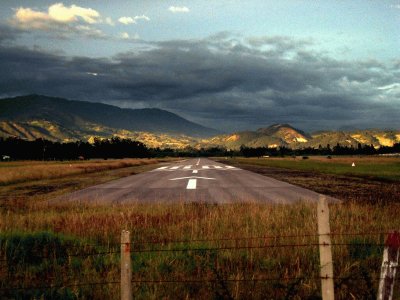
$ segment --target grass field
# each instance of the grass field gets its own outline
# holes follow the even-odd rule
[[[224,205],[200,204],[179,202],[175,204],[133,204],[125,206],[76,206],[51,207],[41,204],[55,195],[75,189],[68,182],[85,185],[147,170],[156,166],[139,164],[131,167],[28,181],[3,185],[0,190],[3,197],[0,212],[0,297],[7,298],[119,299],[119,255],[121,230],[126,229],[132,232],[133,290],[136,299],[320,299],[319,270],[316,208],[314,204],[273,205],[254,203]],[[393,229],[400,229],[400,204],[395,201],[374,203],[363,201],[375,191],[362,186],[357,198],[331,205],[331,229],[333,233],[333,251],[336,299],[374,299],[376,294],[385,233]],[[286,180],[297,180],[304,184],[306,176],[313,189],[322,187],[315,182],[325,182],[322,186],[335,194],[340,177],[349,184],[340,188],[354,194],[354,182],[372,182],[368,174],[368,179],[308,171],[250,165],[247,160],[245,165],[282,177]],[[381,188],[391,190],[393,199],[399,194],[392,190],[393,182],[374,180]],[[40,192],[32,195],[32,186],[41,186]],[[48,286],[42,289],[25,289],[32,286]],[[395,295],[400,297],[400,287],[397,283]],[[18,290],[3,290],[10,287],[26,287]],[[60,287],[51,289],[51,285]]]
[[[380,205],[390,205],[393,203],[400,203],[400,158],[372,157],[334,157],[330,160],[325,157],[311,157],[305,160],[298,158],[294,159],[289,157],[287,158],[247,158],[219,159],[219,161],[284,181],[348,202],[366,203]],[[355,167],[350,166],[355,162]]]
[[[302,157],[290,158],[237,158],[229,160],[229,162],[236,161],[237,163],[254,165],[303,171],[324,173],[328,174],[354,176],[369,179],[400,181],[400,158],[396,157],[376,157],[367,156],[345,157],[333,157],[329,159],[326,157],[316,156],[312,156],[307,159],[303,159]],[[355,163],[355,167],[351,167],[353,162]]]
[[[86,173],[91,173],[137,166],[153,164],[158,161],[154,159],[124,159],[122,160],[101,160],[79,161],[50,162],[32,161],[4,162],[0,163],[0,185],[6,185],[23,182],[58,178]]]

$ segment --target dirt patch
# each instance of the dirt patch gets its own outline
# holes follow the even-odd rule
[[[66,189],[75,186],[76,186],[81,182],[77,182],[72,181],[68,182],[60,183],[56,185],[46,184],[48,185],[30,185],[16,188],[17,191],[20,190],[24,196],[34,196],[46,194],[62,189]]]
[[[379,204],[391,203],[395,202],[400,203],[400,187],[398,183],[366,179],[357,177],[346,176],[325,174],[323,173],[303,171],[279,168],[268,167],[246,164],[230,161],[229,163],[235,166],[260,174],[299,186],[346,201],[352,201]]]

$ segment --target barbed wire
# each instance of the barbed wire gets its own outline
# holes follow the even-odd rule
[[[107,281],[105,282],[101,282],[81,283],[74,283],[69,284],[69,283],[57,285],[38,286],[18,287],[14,287],[0,288],[0,291],[24,290],[37,290],[54,289],[58,289],[72,287],[92,286],[103,285],[114,284],[118,284],[121,282],[119,281]]]
[[[312,234],[290,235],[283,235],[265,236],[243,237],[218,238],[212,239],[202,239],[180,240],[166,240],[144,241],[146,242],[141,241],[138,243],[132,242],[133,245],[161,244],[185,243],[198,242],[207,242],[230,241],[252,240],[259,239],[271,239],[294,238],[308,237],[331,236],[367,236],[382,235],[386,235],[391,232],[384,232],[378,231],[380,232],[368,232],[346,233],[341,233],[319,234]]]
[[[368,279],[364,277],[331,277],[327,276],[297,277],[285,277],[266,277],[262,278],[242,279],[219,278],[213,279],[157,279],[153,280],[147,279],[135,279],[131,280],[131,283],[144,284],[182,283],[186,284],[191,283],[207,283],[230,282],[260,282],[277,281],[300,280],[326,280],[330,279],[337,280],[349,280],[364,281]],[[93,286],[115,284],[120,284],[120,281],[104,281],[102,282],[74,283],[68,283],[56,285],[39,286],[17,287],[7,287],[5,288],[1,287],[0,291],[32,290],[38,290],[59,289],[71,287],[76,287]],[[386,279],[379,277],[369,277],[368,280],[376,281]],[[395,278],[394,281],[400,281],[400,278]]]
[[[130,253],[139,253],[162,252],[189,252],[193,251],[197,252],[206,251],[221,251],[236,250],[277,248],[298,247],[306,247],[329,246],[341,246],[364,247],[384,247],[384,244],[366,243],[330,243],[332,244],[324,243],[312,243],[298,244],[290,243],[288,244],[271,244],[267,245],[235,246],[212,247],[186,248],[162,249],[163,248],[151,249],[130,249]],[[92,252],[84,253],[78,253],[61,255],[57,256],[52,255],[42,256],[44,255],[35,256],[35,259],[54,259],[72,257],[86,257],[103,255],[120,254],[120,250],[113,250],[111,251]],[[14,259],[1,259],[0,262],[6,262],[11,261]]]
[[[322,235],[320,234],[306,234],[302,235],[287,235],[265,236],[261,236],[237,238],[200,239],[184,240],[152,241],[141,243],[131,243],[135,248],[132,248],[130,252],[144,253],[145,252],[172,252],[195,251],[218,251],[227,250],[254,249],[286,247],[296,247],[319,246],[327,246],[327,244],[312,243],[300,244],[275,244],[267,245],[219,247],[175,249],[144,249],[136,248],[138,246],[157,244],[170,244],[208,242],[228,242],[249,241],[259,239],[274,239],[285,238],[308,237],[317,237]],[[109,251],[98,251],[86,253],[77,253],[58,256],[59,257],[87,257],[91,256],[117,254],[121,252],[118,250],[111,250]],[[390,234],[387,232],[358,232],[356,233],[331,233],[330,236],[361,236],[384,235]],[[331,246],[335,246],[372,247],[372,246],[379,247],[384,247],[384,244],[368,243],[331,243]],[[91,247],[107,247],[110,249],[117,249],[122,244],[108,244],[107,246],[96,244],[82,244],[80,245],[71,245],[67,248],[77,248],[75,249]],[[51,254],[45,256],[41,255],[34,257],[40,259],[57,259],[57,257]],[[0,263],[11,261],[8,259],[0,259]]]

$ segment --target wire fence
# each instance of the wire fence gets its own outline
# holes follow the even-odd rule
[[[363,277],[327,277],[315,276],[313,277],[284,277],[264,278],[242,279],[229,279],[225,278],[211,279],[164,279],[149,280],[147,279],[141,280],[131,280],[132,283],[141,284],[172,284],[177,283],[186,284],[207,283],[230,282],[236,283],[237,282],[267,282],[276,281],[303,280],[317,280],[326,279],[341,280],[364,281],[367,279]],[[14,287],[0,288],[0,291],[29,290],[36,290],[57,289],[61,289],[75,287],[83,287],[103,285],[109,285],[120,284],[122,281],[103,281],[101,282],[75,283],[66,283],[59,285],[32,286],[20,287]],[[379,281],[385,278],[377,277],[369,278],[372,281]],[[400,278],[396,278],[395,281],[399,283]]]
[[[208,242],[249,241],[259,239],[280,239],[293,238],[316,237],[322,236],[319,234],[306,234],[304,235],[260,236],[256,237],[226,238],[181,240],[155,241],[144,242],[138,243],[132,242],[130,252],[135,253],[158,252],[174,252],[207,251],[218,251],[252,249],[298,247],[312,247],[327,246],[327,243],[280,243],[256,245],[244,246],[224,246],[220,247],[176,248],[168,249],[158,248],[144,249],[138,246],[159,244],[163,246],[173,244],[189,244],[201,242]],[[120,254],[120,250],[99,251],[95,251],[76,253],[69,253],[65,256],[72,257],[85,257],[101,255]],[[385,243],[372,243],[352,242],[350,243],[330,243],[331,246],[385,247]],[[381,232],[361,233],[331,233],[330,236],[374,236],[378,235],[382,236],[390,234],[387,232]],[[77,249],[103,247],[101,244],[82,244],[80,245],[71,245],[67,247]],[[35,255],[35,258],[46,259],[54,259],[54,256],[48,255],[39,256]],[[108,248],[113,249],[117,249],[120,245],[112,244],[114,245],[107,245]],[[7,259],[0,259],[0,262],[7,262]]]
[[[204,239],[167,239],[147,241],[133,242],[129,251],[133,255],[143,253],[166,252],[194,252],[217,251],[233,251],[263,249],[278,248],[297,248],[327,246],[324,244],[314,242],[304,243],[298,243],[278,242],[286,239],[307,238],[318,238],[321,234],[300,234],[298,235],[275,235],[240,237],[235,237]],[[278,282],[294,280],[315,280],[328,279],[328,277],[314,276],[286,276],[282,277],[236,278],[215,278],[169,279],[134,279],[130,282],[137,284],[190,284],[213,283],[223,282],[230,283],[251,282],[255,283],[260,282]],[[76,287],[86,287],[104,285],[113,285],[120,284],[120,280],[112,280],[108,281],[71,283],[65,282],[60,284],[50,285],[25,286],[5,287],[0,285],[0,292],[35,290],[54,290]],[[125,243],[119,244],[107,245],[109,251],[96,251],[95,248],[104,246],[97,244],[91,244],[71,245],[70,248],[75,250],[60,256],[68,258],[77,257],[87,258],[95,256],[116,255],[120,255],[120,251],[119,247]],[[374,232],[357,232],[335,233],[330,234],[331,238],[344,237],[368,237],[375,236],[384,237],[390,232],[380,231]],[[343,247],[375,247],[382,248],[386,245],[382,243],[360,242],[332,242],[330,246]],[[200,246],[179,248],[175,245],[183,244],[192,245],[200,242],[205,243],[231,243],[233,242],[237,245],[226,245],[211,247],[198,247]],[[358,281],[365,281],[366,277],[351,277],[339,276],[329,278],[339,281],[347,280]],[[0,268],[9,267],[8,263],[13,263],[14,257],[5,257],[5,253],[0,261]],[[36,259],[50,260],[58,258],[53,254],[49,253],[46,255],[35,255]],[[376,276],[367,278],[372,281],[380,281],[382,278]],[[94,248],[90,251],[75,251],[81,249],[86,249],[88,248]],[[264,244],[260,244],[252,245],[253,241],[264,242]],[[251,243],[249,245],[241,245],[236,243],[241,242]],[[142,248],[145,246],[156,246],[156,248]],[[171,248],[164,248],[167,246],[175,246]],[[399,281],[398,277],[395,281]]]

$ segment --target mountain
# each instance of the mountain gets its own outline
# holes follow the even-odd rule
[[[224,146],[230,149],[239,149],[241,145],[249,147],[265,147],[274,148],[282,146],[287,146],[291,147],[294,145],[298,145],[309,142],[312,138],[304,132],[295,128],[288,124],[275,124],[268,127],[260,128],[256,131],[244,131],[226,135],[221,135],[202,141],[199,146],[204,148],[208,143],[212,146]]]
[[[362,130],[340,131],[327,131],[319,132],[312,134],[312,139],[310,143],[310,147],[318,147],[318,145],[326,146],[328,144],[334,146],[339,143],[340,145],[357,147],[358,144],[365,145],[372,145],[376,148],[383,146],[393,146],[394,143],[400,143],[400,131],[390,130],[371,129],[369,130]]]
[[[306,133],[300,130],[295,128],[288,124],[275,124],[268,127],[258,129],[257,132],[261,133],[264,135],[275,137],[289,144],[295,142],[304,143],[311,139],[311,136],[310,136]]]
[[[118,137],[138,140],[150,147],[171,148],[184,148],[188,146],[198,148],[221,147],[238,150],[242,145],[249,147],[265,147],[274,148],[283,146],[295,149],[310,147],[314,148],[339,145],[356,147],[360,144],[365,145],[372,145],[377,148],[381,146],[390,146],[400,142],[400,131],[392,130],[360,130],[320,131],[309,134],[288,124],[275,124],[252,131],[242,131],[229,134],[218,134],[216,130],[204,127],[184,119],[175,114],[159,109],[124,109],[105,104],[62,99],[36,95],[26,96],[0,100],[0,137],[14,136],[31,140],[38,138],[43,138],[54,141],[73,141],[80,140],[93,141],[95,137],[104,138]]]
[[[287,124],[275,124],[268,127],[258,129],[257,131],[244,131],[226,135],[220,135],[207,139],[201,140],[196,147],[224,147],[237,150],[242,145],[249,147],[265,147],[274,148],[283,146],[295,149],[308,147],[317,148],[320,146],[325,147],[329,144],[332,147],[337,145],[358,147],[359,143],[363,145],[372,145],[376,148],[383,146],[391,146],[395,143],[400,143],[400,131],[388,130],[367,130],[339,131],[323,131],[310,134],[306,133]]]
[[[196,143],[197,139],[189,136],[181,135],[177,136],[166,134],[135,131],[131,131],[123,129],[118,129],[101,126],[93,124],[86,124],[87,127],[80,129],[68,129],[57,124],[41,120],[31,120],[33,121],[23,122],[0,121],[0,137],[17,137],[30,140],[41,138],[53,141],[59,141],[66,142],[80,140],[94,142],[95,138],[105,139],[113,137],[126,138],[139,141],[145,143],[147,146],[152,147],[181,149]]]
[[[60,139],[69,138],[78,138],[83,132],[84,135],[97,134],[101,129],[124,130],[135,132],[148,132],[160,134],[185,135],[200,137],[215,135],[218,131],[189,121],[173,113],[164,110],[152,108],[146,109],[125,109],[106,104],[69,100],[38,95],[24,96],[0,100],[0,121],[3,121],[2,126],[4,135],[5,128],[13,128],[17,133],[19,129],[27,138],[36,136],[40,132],[46,133],[46,129],[51,125],[55,131],[60,130]],[[32,129],[32,134],[27,133]],[[14,126],[9,122],[15,122]]]

